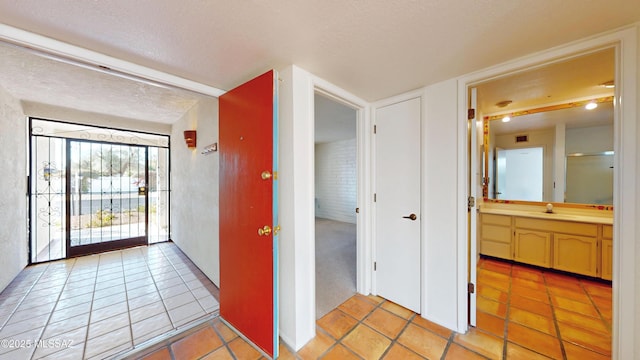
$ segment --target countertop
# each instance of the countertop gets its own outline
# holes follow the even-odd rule
[[[517,216],[549,220],[568,221],[590,223],[610,225],[613,225],[613,217],[601,216],[593,216],[581,214],[573,214],[558,212],[555,209],[553,213],[547,213],[543,211],[537,211],[495,208],[481,208],[480,213]]]

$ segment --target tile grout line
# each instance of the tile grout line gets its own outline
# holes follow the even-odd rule
[[[125,298],[127,298],[126,288],[126,284],[124,281],[124,269],[123,254],[123,250],[117,250],[112,253],[118,253],[120,257],[120,264],[122,268],[123,276],[123,285],[125,289]],[[93,358],[95,358],[125,344],[125,343],[118,345],[109,349],[105,350],[100,353],[96,354]],[[130,320],[128,325],[112,330],[113,331],[119,330],[127,326],[132,335],[132,330],[131,324]],[[112,357],[125,350],[120,350],[110,354],[109,357]],[[128,350],[130,351],[133,350],[133,335],[130,342],[131,346]],[[120,315],[122,314],[116,314],[118,315],[113,315],[99,321],[105,321],[109,318]],[[127,305],[127,312],[129,316],[129,311],[128,300],[124,300],[127,301],[126,307]],[[113,285],[104,289],[108,289],[111,287],[115,287],[119,285]],[[103,334],[96,337],[102,337],[108,334]],[[94,338],[88,339],[90,340]],[[107,270],[110,271],[111,269]]]
[[[130,336],[131,336],[131,349],[133,350],[135,347],[133,331],[133,325],[131,317],[131,311],[129,303],[129,298],[127,290],[126,272],[125,271],[124,260],[122,250],[120,253],[122,265],[122,276],[124,288],[125,300],[126,305],[127,309],[128,324]]]
[[[55,309],[60,306],[61,297],[70,284],[75,274],[80,274],[78,282],[82,281],[88,283],[77,289],[90,290],[82,294],[69,296],[69,299],[80,297],[85,297],[84,306],[88,305],[88,312],[79,315],[75,314],[71,316],[87,316],[86,324],[75,326],[72,330],[85,331],[83,342],[82,347],[74,347],[85,357],[90,348],[87,343],[91,336],[89,331],[96,303],[96,292],[103,278],[108,280],[122,279],[125,298],[129,323],[129,333],[131,337],[130,347],[133,343],[133,333],[131,319],[131,311],[129,303],[128,284],[126,283],[125,258],[130,262],[139,258],[141,267],[153,275],[147,258],[138,254],[127,257],[125,253],[120,250],[115,254],[109,253],[101,254],[86,262],[80,262],[77,258],[61,259],[60,266],[52,266],[50,262],[34,271],[30,271],[19,280],[29,280],[24,287],[21,282],[17,282],[17,288],[27,288],[18,292],[24,294],[16,296],[19,300],[15,303],[14,307],[7,317],[1,329],[15,316],[15,312],[24,304],[31,305],[31,302],[26,302],[27,298],[41,285],[48,290],[54,288],[53,294],[57,294],[53,300],[50,295],[41,295],[51,299],[46,305],[50,304],[51,309],[42,315],[43,325],[35,328],[39,330],[38,340],[42,340],[47,327],[51,324]],[[185,271],[185,275],[193,272],[191,268],[180,255],[163,250],[158,247],[160,258],[167,261],[182,283],[186,285],[185,279],[176,267],[182,264],[181,271]],[[48,356],[64,351],[60,348],[42,356]],[[151,276],[156,292],[160,293],[155,278]],[[116,284],[103,288],[106,290],[120,286]],[[37,347],[31,352],[30,358],[34,358]],[[187,285],[189,292],[197,301],[197,298]],[[102,352],[103,354],[114,349],[113,347]],[[70,329],[64,328],[62,333],[70,331]],[[60,285],[50,285],[61,281]],[[60,321],[68,320],[70,317],[66,317]],[[204,314],[215,315],[215,311],[211,313]],[[60,334],[52,334],[51,338]],[[109,321],[110,316],[103,320]],[[166,306],[165,313],[169,314]],[[121,345],[130,345],[126,342]],[[206,284],[202,285],[207,289]],[[117,265],[121,269],[116,269]]]
[[[209,314],[206,309],[202,306],[193,292],[189,286],[176,267],[174,263],[166,254],[162,248],[159,249],[162,253],[168,260],[174,270],[180,278],[190,294],[195,298],[195,300],[203,311],[204,311],[205,315],[205,316]],[[180,260],[183,265],[185,265],[181,258]],[[192,274],[194,273],[189,269]]]
[[[91,295],[91,303],[89,311],[89,316],[87,324],[87,329],[83,346],[82,355],[82,359],[85,359],[85,356],[86,352],[89,333],[89,329],[91,322],[91,318],[93,310],[93,305],[95,298],[95,293],[97,284],[97,280],[99,272],[100,266],[100,257],[99,255],[98,260],[96,267],[96,273],[94,278],[94,282],[93,289]]]
[[[556,332],[557,338],[560,344],[561,353],[564,360],[567,360],[566,350],[564,346],[561,335],[560,330],[555,311],[555,307],[552,300],[551,295],[545,274],[544,270],[542,273],[543,281],[551,309],[552,318]]]
[[[504,327],[503,342],[503,354],[502,352],[503,359],[507,359],[508,349],[508,330],[509,320],[511,308],[511,301],[513,282],[513,266],[514,265],[510,264],[509,269],[509,278],[508,293],[506,307]]]
[[[374,311],[379,308],[381,308],[383,303],[387,301],[385,298],[382,302],[375,304],[371,304],[375,307],[361,319],[357,321],[355,325],[347,332],[338,339],[337,338],[334,344],[333,344],[322,353],[320,354],[318,358],[323,357],[339,344],[342,344],[342,340],[355,330],[358,325],[362,324],[365,319]],[[316,330],[319,328],[330,337],[333,338],[333,335],[329,334],[326,330],[319,325],[317,323],[318,320],[316,320]],[[338,308],[345,302],[342,303],[332,310],[337,310],[344,313],[348,316],[357,320],[356,318]],[[361,358],[359,355],[354,353],[357,357]],[[346,348],[351,352],[353,353],[350,348]],[[352,298],[350,298],[344,301],[346,302]],[[358,296],[357,292],[354,296]],[[381,335],[386,337],[383,333]],[[372,302],[367,299],[367,301]],[[373,330],[377,332],[374,328]]]
[[[166,313],[167,317],[168,317],[172,327],[176,331],[177,327],[174,323],[169,313],[169,311],[165,303],[165,302],[164,298],[160,292],[160,288],[159,288],[151,268],[149,265],[148,256],[144,256],[143,259],[150,275],[155,288],[158,295],[159,296]],[[165,254],[160,250],[162,249],[158,249],[163,257],[166,258]]]
[[[568,359],[567,350],[565,347],[565,342],[596,354],[608,355],[600,351],[585,345],[579,344],[569,340],[564,341],[560,331],[559,324],[563,322],[557,317],[556,310],[565,310],[561,307],[554,305],[552,297],[557,296],[564,299],[565,295],[556,295],[550,290],[556,286],[551,283],[547,283],[547,278],[545,275],[552,275],[556,272],[542,270],[540,280],[534,281],[544,287],[542,291],[546,294],[546,298],[551,312],[551,316],[544,316],[553,322],[554,329],[556,330],[556,336],[550,335],[558,340],[563,358]],[[559,275],[570,276],[566,280],[578,286],[580,294],[587,296],[588,302],[577,300],[573,300],[585,305],[590,304],[599,313],[597,317],[587,315],[577,311],[576,314],[587,316],[599,322],[606,327],[607,322],[594,299],[600,297],[592,295],[587,289],[587,283],[592,282],[598,283],[598,278],[594,281],[589,278],[584,278],[580,276],[572,276],[562,273]],[[578,324],[569,323],[570,326],[574,326],[582,330],[593,333],[595,332],[600,333],[587,327],[584,327]],[[536,353],[543,354],[536,348],[524,347]],[[539,332],[546,333],[537,329],[529,327],[528,325],[522,325],[528,328]],[[611,334],[607,327],[606,333]],[[511,310],[511,303],[509,303],[509,310]],[[520,278],[511,276],[511,279]],[[573,310],[566,310],[573,313]],[[507,344],[510,342],[507,339]]]
[[[61,289],[51,311],[49,313],[47,320],[40,333],[37,339],[41,341],[47,326],[48,325],[53,313],[53,309],[57,306],[57,302],[59,301],[61,294],[68,281],[71,271],[69,271],[65,280],[65,283]],[[25,295],[16,308],[23,303],[24,299],[30,294],[32,290],[40,280],[46,271],[49,269],[50,265],[47,265],[47,267],[33,283],[29,288],[28,292]],[[34,347],[33,351],[30,356],[30,358],[33,358],[38,347]],[[16,312],[14,311],[12,315]],[[74,264],[75,266],[75,259]],[[9,318],[7,321],[8,322]]]
[[[409,326],[417,315],[415,312],[413,315],[409,317],[404,325],[397,335],[392,339],[390,344],[380,357],[381,358],[385,357],[394,345],[398,344],[400,347],[403,344],[399,344],[397,341],[404,332]],[[377,306],[368,314],[363,319],[363,321],[377,309]],[[384,301],[379,304],[382,310],[387,311],[387,310],[381,307],[383,303],[389,301],[385,299]],[[407,349],[414,353],[416,352],[411,349]],[[394,313],[388,311],[392,314]],[[376,329],[372,329],[376,331]],[[420,356],[422,355],[416,354]],[[385,336],[384,334],[381,335]]]
[[[581,288],[585,293],[590,301],[591,305],[593,305],[597,312],[599,316],[601,321],[603,322],[608,333],[611,334],[612,332],[612,324],[611,324],[605,319],[600,310],[600,308],[595,302],[589,291],[586,289],[582,281],[580,279],[579,283]]]
[[[386,300],[376,304],[371,305],[375,305],[371,312],[367,313],[362,319],[358,320],[351,315],[339,309],[340,305],[344,304],[344,302],[334,309],[332,310],[338,310],[343,313],[352,318],[357,320],[356,324],[348,331],[344,334],[338,339],[334,343],[317,357],[320,358],[328,354],[334,348],[339,344],[342,344],[342,340],[355,330],[355,328],[363,322],[365,318],[366,318],[376,309],[381,307],[381,306]],[[324,332],[328,334],[333,339],[333,335],[330,334],[324,329],[319,325],[317,323],[318,320],[316,320],[316,329],[320,328]],[[359,355],[354,353],[357,357],[361,358]],[[351,349],[347,348],[352,353]],[[349,300],[348,298],[345,302]]]
[[[384,308],[382,305],[387,302],[394,304],[396,304],[386,299],[382,298],[384,300],[374,305],[376,306],[360,320],[346,333],[340,338],[335,341],[335,343],[325,350],[319,357],[325,356],[334,348],[339,344],[342,345],[358,357],[363,358],[359,355],[354,353],[352,349],[341,342],[361,324],[387,339],[391,340],[390,344],[381,355],[381,359],[386,355],[395,344],[401,346],[417,356],[424,358],[425,357],[417,353],[412,349],[408,348],[397,341],[404,332],[413,322],[413,320],[420,315],[412,311],[410,318],[404,318],[393,312]],[[402,328],[394,338],[390,338],[376,329],[369,326],[364,322],[375,310],[380,309],[389,313],[394,316],[396,316],[406,322]],[[413,324],[416,326],[443,339],[443,337],[436,333],[419,325]],[[317,328],[318,328],[332,338],[334,337],[317,324]],[[336,309],[353,318],[351,315],[339,309],[341,303]]]
[[[19,307],[24,301],[26,297],[30,294],[33,288],[42,277],[45,272],[49,269],[50,263],[47,263],[47,265],[45,269],[41,272],[40,273],[37,278],[32,284],[27,291],[21,298],[15,306],[15,308],[9,315],[6,319],[6,321],[0,326],[0,330],[1,330],[6,326],[13,316]]]
[[[510,263],[509,270],[509,286],[507,290],[507,298],[505,304],[506,308],[503,329],[503,347],[502,358],[507,359],[506,355],[507,351],[508,339],[507,340],[508,330],[508,317],[510,309],[511,293],[511,281],[513,277],[512,274],[513,267]],[[471,352],[484,358],[489,358],[473,349],[471,349],[462,344],[459,344],[454,341],[453,342],[457,345]],[[482,333],[497,337],[497,335],[487,330],[478,327],[476,322],[476,327],[473,327],[478,331]],[[501,318],[496,314],[492,314],[476,308],[476,314],[479,312],[498,318]],[[486,286],[499,291],[503,293],[502,289],[497,288],[490,285],[485,284],[482,286]],[[480,265],[478,267],[483,270],[496,273],[500,273],[495,271],[487,269]],[[490,298],[486,298],[486,299],[502,304],[499,300],[495,300]],[[477,296],[485,297],[478,294]],[[454,338],[456,333],[454,330]]]
[[[456,332],[454,331],[453,330],[449,337],[446,345],[442,355],[441,354],[440,360],[445,360],[448,352],[451,346],[454,342],[454,339]]]
[[[70,271],[68,272],[67,277],[63,286],[61,289],[57,299],[54,306],[50,312],[46,323],[41,333],[40,338],[43,338],[44,333],[46,329],[49,324],[52,317],[55,309],[56,309],[61,296],[66,286],[69,282],[69,279],[77,263],[77,259],[73,259],[73,264]],[[45,355],[48,356],[57,353],[64,350],[65,349],[60,349],[60,350],[52,352],[51,354]],[[35,350],[33,354],[32,355],[32,359],[35,354]],[[62,261],[68,261],[68,259],[66,259]],[[87,327],[88,329],[88,324]]]
[[[216,327],[213,323],[214,320],[208,321],[212,324],[208,325],[213,328],[213,330],[221,340],[223,343],[222,348],[224,346],[231,356],[233,360],[238,360],[235,354],[232,350],[229,345],[229,342],[225,340]],[[208,355],[216,351],[222,347],[217,348],[213,350],[209,353],[202,356],[201,358],[203,358]],[[237,337],[233,339],[234,341]]]

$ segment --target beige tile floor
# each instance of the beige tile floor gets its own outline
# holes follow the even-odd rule
[[[185,327],[191,322],[217,312],[220,306],[214,295],[217,289],[195,265],[172,243],[162,243],[146,247],[141,247],[31,266],[26,268],[0,295],[0,359],[16,360],[33,359],[102,359],[129,350],[165,333]]]

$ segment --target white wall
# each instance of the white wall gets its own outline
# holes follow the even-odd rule
[[[103,114],[85,112],[74,109],[59,107],[51,105],[37,103],[23,102],[24,113],[28,116],[33,117],[38,117],[51,120],[55,120],[106,127],[125,130],[131,130],[161,134],[170,134],[171,130],[171,125],[148,121],[144,121]]]
[[[456,306],[457,300],[458,263],[457,234],[462,229],[457,222],[458,212],[458,205],[466,200],[457,197],[457,187],[459,174],[457,168],[458,157],[457,128],[457,83],[455,79],[425,87],[423,101],[424,107],[422,123],[422,154],[423,158],[422,183],[422,215],[423,258],[422,277],[423,281],[422,310],[422,317],[451,329],[458,329],[458,310]]]
[[[614,148],[614,133],[613,124],[609,125],[579,128],[566,128],[566,138],[565,142],[566,150],[566,154],[579,153],[599,153],[607,151],[612,151]]]
[[[315,336],[315,253],[314,240],[315,236],[314,187],[314,167],[313,162],[314,140],[313,102],[314,90],[310,74],[294,65],[280,71],[279,104],[279,133],[280,137],[279,162],[279,213],[281,229],[279,239],[279,328],[281,338],[296,351]]]
[[[219,191],[218,185],[219,157],[217,152],[207,155],[200,154],[204,147],[218,141],[218,101],[216,97],[209,100],[204,100],[196,104],[177,122],[173,125],[171,135],[171,193],[170,197],[171,221],[171,239],[215,284],[219,285]],[[183,134],[184,130],[197,130],[197,149],[193,150],[187,148]]]
[[[626,60],[630,62],[635,60],[635,73],[636,97],[627,97],[625,100],[625,106],[629,112],[636,113],[636,124],[640,124],[640,114],[638,104],[640,104],[640,70],[640,57],[638,53],[640,50],[640,25],[636,24],[635,28],[636,40],[635,48],[633,53],[629,53]],[[630,356],[632,353],[635,359],[640,359],[640,342],[636,341],[640,336],[640,309],[635,307],[635,314],[623,314],[620,316],[627,319],[624,325],[635,326],[634,330],[621,335],[623,340],[632,343],[624,349],[635,349],[628,352]],[[628,280],[635,285],[635,289],[629,289],[629,293],[634,295],[632,298],[627,300],[632,304],[638,304],[640,301],[640,240],[638,231],[635,225],[632,232],[636,234],[635,241],[635,254],[631,248],[626,262],[634,260],[632,263],[635,268],[635,274]],[[640,190],[640,174],[640,147],[636,147],[636,165],[634,179],[636,187],[634,193],[635,197],[631,202],[636,209],[640,206],[639,202]],[[631,128],[629,136],[637,143],[640,138],[640,126],[636,126],[634,134]],[[625,77],[633,77],[634,73],[626,73]],[[632,267],[624,270],[627,271],[632,271]],[[637,223],[637,219],[633,223]]]
[[[27,161],[26,150],[27,146],[26,123],[26,118],[18,101],[9,95],[4,89],[0,88],[0,162],[3,168],[0,178],[0,188],[4,192],[0,198],[0,217],[2,225],[0,229],[0,291],[5,288],[22,269],[28,264],[28,254],[27,223],[26,219],[27,213],[27,184],[26,180],[27,172]]]
[[[352,139],[326,143],[315,144],[315,213],[316,217],[356,224],[356,215],[355,211],[357,196],[356,138]]]

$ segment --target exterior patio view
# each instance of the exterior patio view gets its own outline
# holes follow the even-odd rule
[[[117,241],[136,239],[149,244],[169,239],[168,194],[168,149],[137,144],[130,138],[111,135],[111,137],[91,135],[80,139],[63,137],[41,136],[34,132],[32,138],[32,181],[31,202],[32,262],[48,261],[67,257],[71,248],[85,247],[92,253],[94,248],[86,245],[109,243],[116,248]],[[113,140],[125,141],[129,139],[130,144],[114,143]]]

